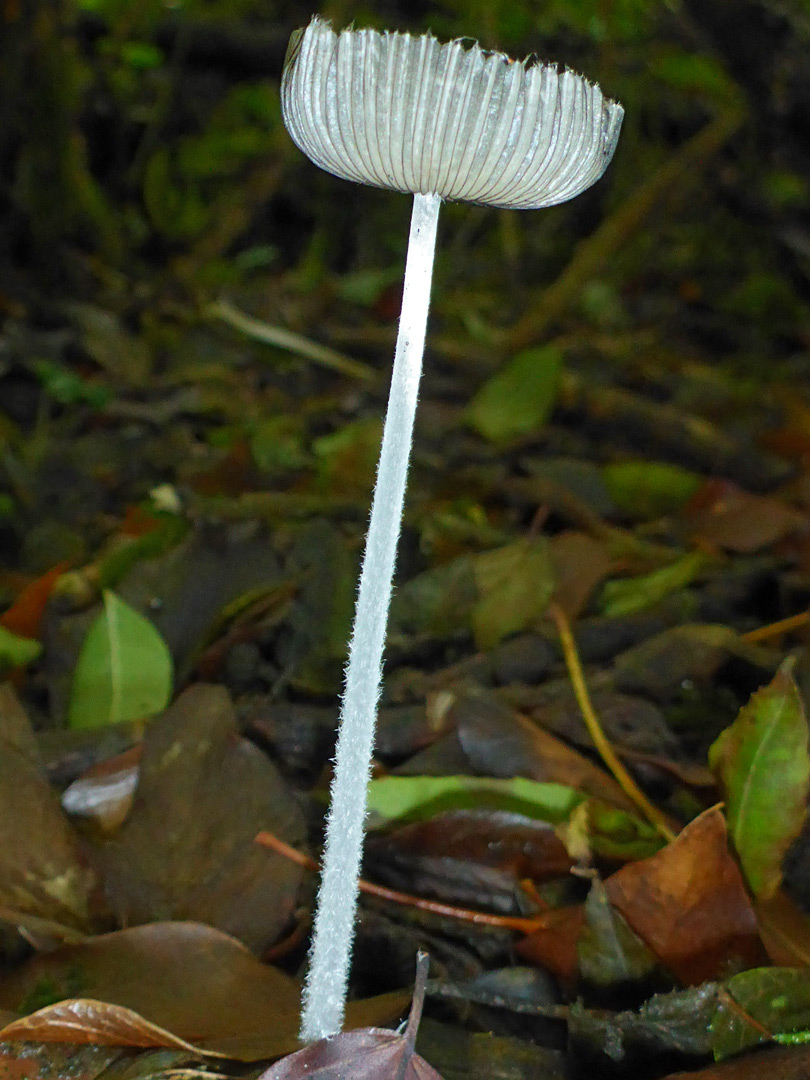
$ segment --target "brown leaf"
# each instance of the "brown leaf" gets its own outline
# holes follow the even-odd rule
[[[484,775],[506,778],[518,776],[539,781],[565,784],[630,812],[635,809],[616,781],[599,767],[560,740],[512,710],[493,694],[478,692],[458,695],[452,710],[457,726],[459,742],[474,769]]]
[[[543,926],[515,944],[515,952],[520,958],[547,970],[569,985],[576,979],[579,964],[578,944],[585,922],[584,905],[560,908],[549,912],[544,918]]]
[[[810,1072],[810,1047],[804,1046],[798,1047],[774,1047],[746,1054],[739,1057],[692,1072],[680,1072],[668,1075],[664,1080],[761,1080],[766,1077],[770,1080],[806,1080]]]
[[[52,987],[54,994],[76,993],[75,982],[80,977],[82,1001],[72,997],[15,1022],[15,1038],[34,1038],[44,1041],[106,1041],[121,1045],[186,1046],[250,1062],[296,1050],[301,992],[297,982],[277,969],[261,963],[241,943],[217,930],[195,923],[162,922],[123,930],[37,957],[0,980],[0,1006],[16,1010],[42,986]],[[400,1015],[409,995],[398,993],[350,1003],[347,1012],[347,1027],[386,1022]]]
[[[42,773],[35,741],[27,718],[10,686],[0,686],[0,917],[16,926],[32,940],[75,940],[90,930],[89,897],[94,884],[93,875],[81,858],[77,840],[63,814],[56,796]]]
[[[437,814],[429,820],[403,826],[383,836],[370,836],[366,843],[366,868],[368,873],[397,889],[430,895],[459,904],[485,908],[515,914],[515,901],[521,879],[530,878],[536,883],[567,876],[573,861],[551,825],[516,813],[483,809],[453,811]]]
[[[762,958],[762,948],[758,937],[756,917],[738,868],[728,850],[726,823],[719,807],[705,812],[688,825],[673,842],[652,857],[623,867],[605,881],[608,897],[628,923],[663,963],[682,983],[696,985],[708,979],[726,974],[735,966],[754,967]]]
[[[611,569],[613,562],[605,544],[585,533],[567,529],[555,536],[550,545],[551,560],[554,571],[555,588],[552,598],[571,621],[575,620],[585,607],[594,590],[607,576]]]
[[[149,1022],[132,1010],[116,1005],[90,999],[70,999],[47,1007],[10,1023],[0,1031],[0,1038],[4,1041],[49,1042],[64,1042],[112,1046],[149,1047],[165,1047],[200,1052],[197,1048],[158,1026]]]
[[[233,708],[225,689],[199,683],[186,690],[171,708],[151,724],[146,734],[134,808],[113,841],[100,851],[109,898],[119,921],[126,926],[161,919],[191,919],[212,925],[234,935],[258,953],[275,941],[293,915],[302,872],[298,866],[252,843],[256,833],[266,828],[294,845],[303,842],[305,830],[300,808],[272,761],[255,746],[239,737]]]
[[[789,967],[810,967],[810,918],[783,890],[778,890],[771,899],[755,901],[755,907],[759,923],[760,935],[771,962],[776,966]]]
[[[806,524],[806,519],[780,499],[769,496],[754,495],[725,480],[708,480],[685,507],[692,539],[738,553],[749,554],[767,547]]]

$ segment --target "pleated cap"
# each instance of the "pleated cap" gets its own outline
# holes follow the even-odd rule
[[[613,155],[623,118],[623,107],[603,96],[598,86],[570,71],[544,64],[512,61],[508,56],[456,41],[443,44],[429,34],[421,36],[364,29],[336,32],[317,15],[306,28],[291,35],[281,86],[283,119],[294,142],[316,165],[341,178],[380,187],[502,207],[529,209],[552,205],[573,198],[600,178]]]

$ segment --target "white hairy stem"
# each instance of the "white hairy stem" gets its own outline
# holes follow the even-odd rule
[[[358,595],[341,712],[321,880],[302,1012],[301,1039],[308,1042],[336,1034],[342,1027],[355,924],[367,796],[388,617],[424,347],[440,199],[439,195],[414,195],[402,306],[387,412]]]

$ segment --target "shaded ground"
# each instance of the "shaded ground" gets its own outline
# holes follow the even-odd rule
[[[624,103],[627,116],[617,157],[602,182],[574,203],[537,214],[448,205],[443,212],[426,367],[390,635],[365,875],[378,885],[453,907],[453,913],[364,896],[355,955],[353,1024],[394,1023],[404,1012],[418,947],[433,958],[421,1053],[445,1076],[664,1076],[809,1026],[805,796],[810,423],[805,12],[768,3],[660,6],[639,3],[480,7],[461,25],[451,5],[431,5],[417,24],[391,10],[390,25],[473,36],[519,56],[537,48],[583,70]],[[0,4],[0,320],[0,662],[9,680],[0,699],[0,916],[3,920],[0,1007],[20,1016],[63,999],[97,998],[123,1011],[78,1017],[93,1043],[104,1024],[144,1051],[7,1048],[12,1075],[64,1075],[63,1051],[81,1076],[155,1075],[186,1063],[231,1075],[293,1048],[314,875],[253,839],[261,830],[317,855],[337,708],[398,312],[409,200],[328,178],[294,150],[279,121],[278,78],[288,33],[311,13],[268,5],[18,5]],[[650,801],[641,805],[596,753],[560,638],[568,623],[606,739]],[[802,1076],[805,1049],[767,1049],[778,1076]],[[762,1058],[747,1054],[695,1076],[758,1076]],[[64,1014],[23,1031],[36,1041],[66,1030]],[[156,964],[184,974],[155,991]],[[368,20],[332,5],[336,23]],[[227,1057],[197,1061],[200,1045]]]

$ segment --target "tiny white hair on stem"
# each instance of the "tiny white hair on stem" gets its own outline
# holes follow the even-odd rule
[[[347,666],[309,970],[303,996],[301,1038],[308,1043],[337,1033],[342,1027],[354,933],[367,795],[388,617],[424,347],[439,209],[443,200],[462,200],[501,207],[533,209],[569,200],[599,179],[613,155],[624,111],[587,80],[555,65],[512,62],[507,56],[455,41],[443,45],[433,37],[365,30],[335,32],[317,16],[308,27],[292,34],[282,78],[282,114],[291,138],[316,165],[345,179],[414,194],[402,306],[389,398]]]

